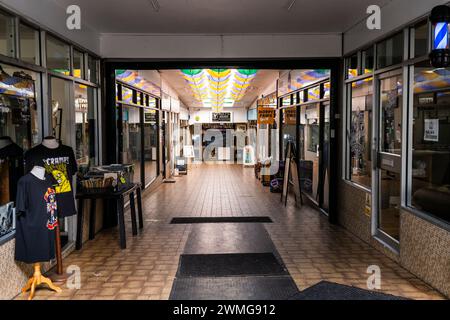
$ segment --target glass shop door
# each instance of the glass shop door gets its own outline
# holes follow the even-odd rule
[[[373,221],[377,229],[372,232],[383,241],[395,248],[397,247],[400,239],[400,223],[401,189],[402,137],[403,97],[403,81],[402,70],[398,70],[381,75],[378,81],[379,88],[378,92],[379,102],[378,125],[377,153],[374,178],[375,182],[376,207],[374,221]]]

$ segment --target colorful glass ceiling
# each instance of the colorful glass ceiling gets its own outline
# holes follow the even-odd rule
[[[203,106],[211,108],[215,111],[221,111],[225,107],[232,107],[235,103],[243,98],[247,90],[259,70],[254,69],[181,69],[183,76],[191,89],[193,95],[198,101],[202,102]]]
[[[415,74],[415,80],[414,93],[430,92],[450,87],[450,69],[445,69],[440,68],[432,70],[427,69],[423,69],[419,71]]]
[[[152,82],[146,79],[139,75],[138,71],[128,70],[116,70],[116,79],[120,80],[130,85],[143,90],[152,94],[159,97],[161,93],[160,91],[160,87]]]

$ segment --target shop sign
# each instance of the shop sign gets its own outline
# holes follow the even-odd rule
[[[274,124],[275,118],[275,109],[271,108],[258,107],[258,112],[257,123],[260,124],[265,124],[270,125]]]
[[[285,120],[285,124],[292,125],[296,125],[296,109],[295,107],[293,108],[288,108],[284,110]]]
[[[144,115],[144,122],[147,123],[156,123],[156,112],[145,112]]]
[[[439,141],[439,119],[425,119],[424,122],[424,141],[428,141],[437,142]]]
[[[231,122],[232,114],[231,112],[212,112],[211,115],[211,122]]]

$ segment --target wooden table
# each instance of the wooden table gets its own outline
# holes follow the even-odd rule
[[[89,216],[89,241],[95,238],[96,205],[96,199],[116,201],[117,214],[120,239],[120,245],[121,249],[126,249],[126,237],[124,213],[125,197],[129,195],[132,227],[132,235],[136,236],[138,232],[137,229],[137,225],[135,201],[135,192],[136,194],[138,210],[139,229],[143,229],[142,199],[141,198],[141,185],[138,183],[133,183],[127,188],[114,192],[83,192],[77,193],[76,198],[78,202],[76,249],[79,250],[82,248],[83,234],[84,216],[83,212],[84,200],[90,200],[91,204]]]

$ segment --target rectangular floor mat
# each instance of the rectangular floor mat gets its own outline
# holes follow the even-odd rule
[[[178,278],[174,281],[170,297],[171,300],[285,300],[294,295],[298,292],[297,286],[290,276],[280,276],[276,277],[248,277],[202,278]]]
[[[300,292],[289,298],[289,300],[404,300],[404,298],[386,294],[380,292],[372,291],[350,286],[330,282],[324,281],[321,282]]]
[[[271,275],[289,275],[286,270],[272,253],[244,253],[242,254],[207,254],[181,255],[179,268],[177,277],[225,277],[230,276]]]
[[[248,216],[244,217],[176,217],[171,220],[170,224],[186,224],[207,223],[271,223],[273,222],[271,218],[266,216]]]

